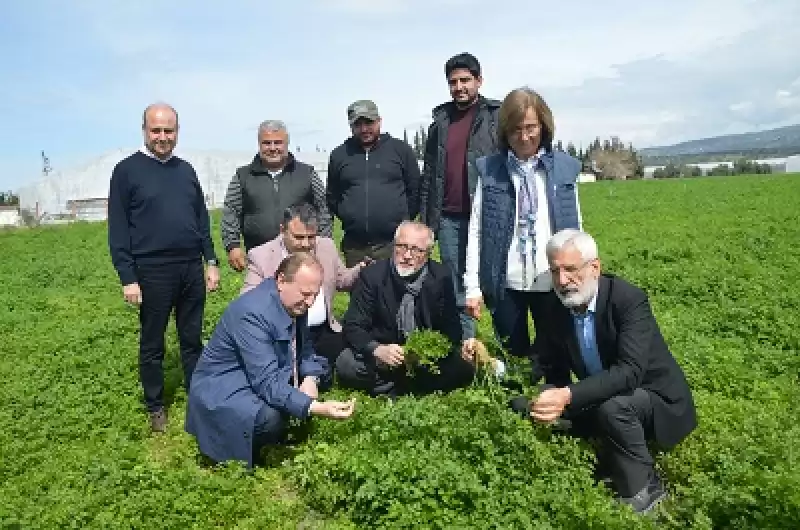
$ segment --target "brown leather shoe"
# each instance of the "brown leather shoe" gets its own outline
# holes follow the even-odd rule
[[[168,418],[165,409],[160,409],[160,410],[149,413],[150,419],[151,431],[156,432],[162,433],[166,431]]]

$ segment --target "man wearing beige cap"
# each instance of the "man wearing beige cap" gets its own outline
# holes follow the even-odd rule
[[[330,213],[341,220],[344,236],[341,245],[347,267],[351,267],[365,259],[385,259],[391,257],[393,237],[396,229],[403,221],[416,219],[419,211],[419,191],[420,169],[413,150],[407,143],[380,131],[382,122],[376,104],[369,100],[358,100],[346,108],[352,136],[331,152],[327,176],[327,202]]]

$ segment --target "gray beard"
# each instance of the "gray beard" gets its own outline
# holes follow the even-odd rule
[[[598,284],[597,280],[589,283],[585,283],[580,290],[571,292],[565,294],[556,288],[554,290],[557,296],[564,306],[570,309],[574,309],[588,304],[597,292]]]
[[[415,268],[411,268],[399,266],[392,258],[392,264],[396,272],[400,277],[405,279],[415,274],[421,270],[422,266]]]

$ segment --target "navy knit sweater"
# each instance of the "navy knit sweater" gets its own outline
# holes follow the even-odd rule
[[[209,216],[197,175],[189,163],[174,156],[164,163],[138,151],[116,164],[113,171],[110,184],[108,220],[108,237],[112,262],[123,285],[137,282],[136,265],[155,265],[199,259],[202,255],[206,260],[216,259],[210,232]]]

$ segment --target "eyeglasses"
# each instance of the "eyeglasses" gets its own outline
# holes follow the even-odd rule
[[[587,260],[578,265],[568,265],[560,267],[550,267],[550,273],[554,275],[559,275],[562,271],[569,277],[574,277],[590,263],[594,260]]]
[[[541,124],[524,124],[517,127],[512,130],[512,133],[516,135],[517,137],[530,136],[537,134],[541,127]]]
[[[417,257],[422,257],[428,253],[428,249],[419,247],[412,245],[400,243],[395,243],[394,247],[402,256],[407,252],[411,252],[412,256]]]

